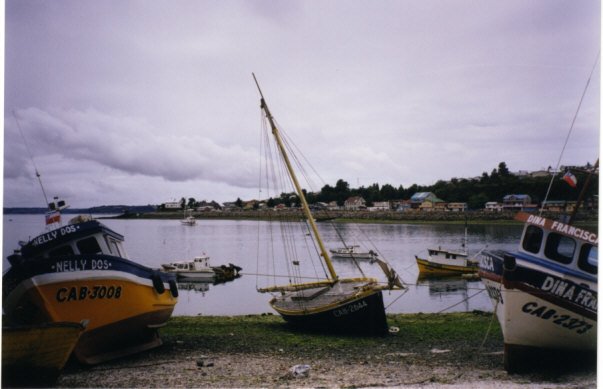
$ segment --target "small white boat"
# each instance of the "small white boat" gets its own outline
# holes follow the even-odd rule
[[[196,225],[196,220],[194,216],[192,216],[192,210],[188,210],[188,211],[185,210],[184,218],[181,220],[181,224],[184,225],[192,226]],[[188,216],[186,216],[187,214],[188,213],[188,214]]]
[[[178,279],[197,280],[213,281],[216,275],[215,272],[209,264],[209,256],[205,255],[196,257],[191,261],[177,261],[165,264],[161,264],[165,272],[176,273]]]
[[[379,255],[370,249],[368,252],[359,251],[359,245],[351,245],[351,246],[341,247],[343,248],[332,249],[328,250],[331,252],[333,258],[344,258],[365,259],[376,259]]]

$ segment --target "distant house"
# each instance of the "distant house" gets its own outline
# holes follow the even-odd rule
[[[484,209],[488,212],[501,212],[503,209],[503,205],[497,202],[487,202],[485,205]]]
[[[546,211],[553,212],[565,212],[567,209],[567,203],[568,202],[564,201],[548,200],[550,201],[546,201],[542,202],[542,209]]]
[[[259,201],[255,200],[251,200],[243,203],[243,209],[246,210],[251,210],[259,207]]]
[[[447,210],[453,212],[463,212],[467,211],[468,207],[467,203],[461,202],[452,202],[447,204]]]
[[[366,209],[366,201],[360,196],[354,196],[345,200],[344,205],[344,209],[347,210],[355,210]]]
[[[217,211],[222,209],[221,205],[214,201],[208,202],[204,200],[200,202],[199,202],[196,208],[197,211],[204,212]]]
[[[332,201],[327,204],[327,209],[332,210],[338,210],[340,208],[337,203],[336,201]]]
[[[165,209],[181,209],[181,203],[178,201],[173,201],[171,202],[167,202],[163,204]]]
[[[436,198],[434,199],[427,199],[424,201],[419,205],[419,209],[422,211],[430,212],[435,211],[445,211],[446,209],[446,204],[443,200]]]
[[[510,194],[503,197],[503,203],[502,207],[504,211],[528,211],[533,210],[538,208],[537,204],[533,204],[530,196],[526,194]]]
[[[383,201],[385,202],[374,202],[372,207],[369,207],[368,210],[371,211],[387,211],[390,209],[390,205],[388,201]]]
[[[224,211],[231,211],[239,209],[239,208],[236,204],[236,202],[224,202],[222,207]]]
[[[412,209],[411,202],[410,200],[393,200],[392,203],[391,207],[397,211],[399,212],[403,212],[408,211]]]
[[[433,202],[436,201],[444,201],[440,199],[433,193],[431,192],[416,192],[410,199],[411,208],[416,209],[420,208],[421,204],[426,201],[428,200]]]

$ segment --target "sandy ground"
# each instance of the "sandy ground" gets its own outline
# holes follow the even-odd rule
[[[56,383],[58,387],[159,387],[182,388],[204,387],[209,388],[254,387],[323,387],[327,388],[344,387],[474,388],[596,388],[596,373],[592,367],[582,371],[533,373],[525,375],[508,375],[502,367],[502,352],[484,352],[471,355],[472,363],[468,363],[466,358],[460,358],[464,362],[456,362],[454,351],[433,349],[421,354],[400,352],[350,357],[346,355],[306,357],[293,356],[283,350],[274,354],[240,353],[217,353],[209,354],[187,349],[178,344],[164,346],[149,353],[119,360],[90,368],[70,364]],[[294,376],[290,369],[296,365],[309,365],[308,375]],[[485,360],[484,367],[480,367],[480,360]]]

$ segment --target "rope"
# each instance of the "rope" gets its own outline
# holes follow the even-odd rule
[[[544,198],[543,204],[547,201],[555,178],[557,175],[564,152],[567,145],[580,109],[584,98],[597,64],[600,56],[600,52],[599,52],[595,61],[595,63],[592,69],[585,86],[577,108],[573,118],[567,135],[563,146],[554,172],[548,187],[546,194]],[[539,213],[541,216],[544,209],[541,206]]]
[[[437,314],[441,313],[450,309],[472,298],[485,291],[485,289],[482,289],[474,294],[452,305],[437,312],[435,313]]]

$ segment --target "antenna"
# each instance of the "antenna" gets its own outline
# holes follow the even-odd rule
[[[34,160],[28,144],[26,139],[24,135],[19,121],[15,111],[13,109],[12,111],[13,117],[14,117],[21,136],[23,140],[30,158],[35,171],[36,177],[37,177],[44,197],[45,203],[48,207],[49,203],[49,202],[44,188],[42,182],[41,177]]]

